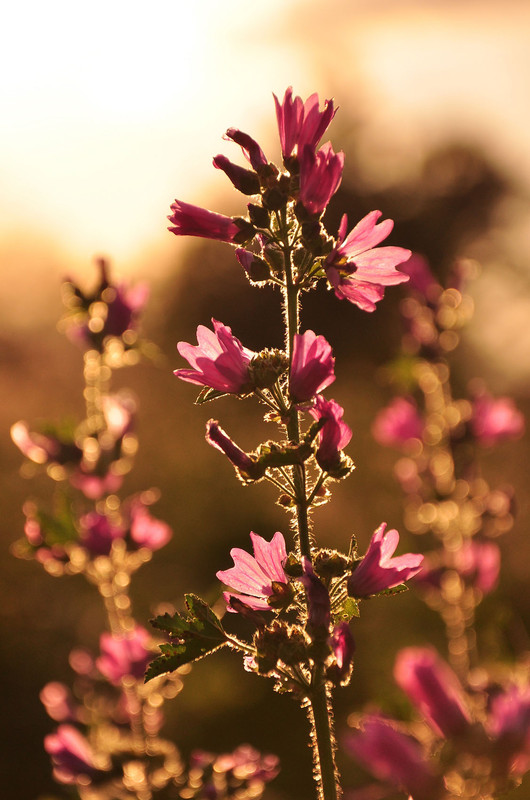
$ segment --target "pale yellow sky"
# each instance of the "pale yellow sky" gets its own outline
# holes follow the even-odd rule
[[[0,305],[4,322],[21,320],[19,296],[23,280],[55,292],[56,280],[65,273],[87,272],[96,254],[109,255],[120,274],[147,277],[174,259],[175,248],[185,246],[166,233],[165,216],[175,196],[226,212],[226,178],[211,166],[211,158],[220,151],[237,159],[237,148],[222,140],[222,133],[232,124],[260,137],[274,160],[279,154],[272,144],[275,126],[272,92],[282,93],[290,83],[304,97],[313,91],[335,98],[341,109],[362,112],[367,122],[361,140],[367,170],[382,183],[392,181],[409,161],[452,133],[485,146],[491,156],[530,187],[530,32],[530,5],[523,2],[476,0],[444,3],[425,0],[317,0],[223,0],[158,0],[149,4],[132,0],[94,0],[88,5],[65,0],[32,1],[10,4],[2,13],[3,46],[0,52],[0,104],[5,122],[0,132],[0,269],[5,277]],[[528,216],[516,220],[518,241],[530,241]]]

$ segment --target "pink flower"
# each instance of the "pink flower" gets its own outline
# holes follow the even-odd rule
[[[372,433],[375,440],[381,445],[401,448],[412,439],[421,439],[423,431],[423,423],[418,411],[416,404],[413,400],[402,397],[397,397],[385,408],[378,413],[372,425]]]
[[[496,399],[485,393],[474,398],[472,416],[470,425],[473,434],[482,446],[492,446],[506,439],[517,438],[523,434],[525,427],[524,415],[516,408],[512,398],[504,397]]]
[[[394,677],[399,686],[403,689],[434,730],[442,736],[449,738],[460,735],[467,731],[471,722],[465,702],[463,691],[457,677],[445,662],[441,660],[433,648],[407,648],[399,652],[394,669]]]
[[[399,533],[394,529],[388,531],[385,536],[386,523],[382,523],[374,533],[364,557],[355,567],[352,574],[348,579],[348,595],[359,598],[366,597],[397,586],[415,575],[419,572],[424,557],[420,554],[407,554],[392,558],[399,541]]]
[[[300,161],[300,184],[299,201],[311,215],[320,215],[325,210],[331,198],[337,190],[341,182],[344,163],[344,156],[343,151],[335,154],[329,141],[321,147],[316,153],[309,145],[305,145],[302,151]]]
[[[208,210],[176,199],[171,208],[173,214],[168,217],[173,226],[167,229],[177,235],[195,236],[234,243],[241,230],[232,218]]]
[[[296,402],[300,402],[311,399],[314,395],[324,390],[335,380],[334,369],[334,360],[331,347],[323,335],[317,336],[313,331],[309,330],[302,334],[295,334],[294,341],[289,386],[291,398]]]
[[[96,767],[95,755],[86,738],[73,726],[65,724],[59,726],[56,732],[45,737],[44,742],[44,747],[51,757],[54,767],[54,776],[57,781],[66,784],[74,784],[81,775],[91,778],[104,774]]]
[[[72,695],[69,689],[63,684],[59,682],[51,682],[46,684],[40,692],[39,697],[49,716],[57,722],[73,721],[76,717],[76,713]]]
[[[318,420],[322,419],[326,420],[318,435],[319,439],[319,445],[316,455],[317,462],[324,471],[332,471],[340,466],[342,451],[351,439],[352,431],[342,419],[344,411],[340,405],[334,400],[326,400],[319,394],[316,398],[314,407],[310,409],[311,415]]]
[[[378,778],[395,786],[411,795],[416,800],[435,800],[441,795],[441,783],[433,772],[425,755],[417,740],[399,731],[388,721],[377,714],[364,717],[362,731],[350,737],[346,742],[348,748],[356,758],[360,761]]]
[[[217,578],[225,584],[243,594],[236,594],[232,591],[223,593],[230,612],[234,610],[230,606],[230,599],[233,595],[252,609],[261,610],[271,610],[275,601],[285,592],[283,587],[287,588],[288,578],[283,568],[283,564],[287,556],[284,537],[280,532],[276,532],[270,542],[251,531],[250,535],[253,546],[254,556],[239,548],[231,549],[230,554],[234,562],[234,568],[216,572]]]
[[[249,374],[249,366],[252,359],[256,354],[243,346],[239,340],[233,336],[230,328],[212,318],[214,332],[204,326],[198,326],[197,331],[198,347],[184,342],[179,342],[177,348],[179,352],[189,363],[193,369],[178,369],[174,373],[177,377],[192,383],[209,387],[216,390],[230,393],[239,394],[251,389]]]
[[[80,539],[80,543],[92,556],[105,555],[109,555],[113,540],[125,537],[125,530],[119,525],[113,524],[106,515],[95,511],[91,511],[80,518],[80,526],[81,532]]]
[[[325,267],[328,280],[339,299],[348,299],[364,311],[374,311],[376,302],[383,297],[385,286],[398,284],[409,280],[409,276],[397,271],[395,267],[409,258],[412,252],[399,247],[376,247],[390,234],[394,223],[389,219],[377,224],[381,211],[372,211],[361,220],[346,237],[347,215],[343,216],[340,224],[336,246],[326,259]]]
[[[144,628],[136,626],[131,632],[122,636],[116,636],[109,633],[103,633],[100,638],[100,647],[101,655],[96,661],[96,665],[101,674],[114,685],[119,685],[124,678],[129,677],[139,680],[143,678],[148,664],[152,657],[152,653],[149,648],[150,636]]]
[[[300,154],[306,144],[314,150],[328,127],[336,112],[332,100],[326,100],[322,111],[320,111],[318,94],[314,93],[304,103],[299,96],[292,97],[292,87],[288,87],[281,104],[274,95],[275,106],[283,158],[288,159],[295,150]]]
[[[172,538],[172,530],[168,524],[152,516],[141,501],[138,500],[131,505],[131,518],[130,533],[132,541],[139,547],[144,547],[153,551],[161,548]]]
[[[63,465],[70,463],[76,463],[81,460],[82,452],[80,448],[72,442],[67,441],[54,434],[31,432],[26,422],[20,421],[11,426],[10,433],[13,442],[25,456],[35,463],[40,464],[45,464],[52,462]]]

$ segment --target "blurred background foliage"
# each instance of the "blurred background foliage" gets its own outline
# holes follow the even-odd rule
[[[277,157],[271,89],[279,93],[304,74],[294,91],[305,96],[316,88],[323,97],[334,96],[340,107],[330,133],[335,148],[346,152],[343,184],[331,204],[326,223],[334,233],[344,211],[352,222],[376,207],[397,222],[390,242],[424,254],[441,283],[457,257],[478,258],[483,268],[471,290],[477,313],[453,359],[457,391],[463,393],[469,378],[483,376],[493,394],[512,393],[528,419],[530,410],[530,304],[528,162],[517,169],[487,142],[478,120],[477,134],[448,123],[438,136],[413,134],[403,89],[404,132],[388,120],[380,124],[377,97],[369,104],[371,73],[362,71],[362,52],[344,54],[345,43],[358,44],[364,24],[368,41],[374,41],[378,23],[383,47],[391,21],[414,20],[409,43],[413,51],[423,26],[426,36],[444,29],[447,81],[460,81],[451,66],[452,42],[459,43],[473,12],[486,11],[475,30],[485,31],[483,52],[471,44],[465,64],[478,83],[490,79],[492,118],[505,101],[489,72],[481,76],[481,65],[491,62],[491,45],[509,34],[498,3],[463,2],[460,17],[436,3],[334,3],[318,16],[319,3],[256,4],[254,21],[239,3],[229,2],[218,32],[217,59],[224,59],[220,75],[211,70],[206,96],[192,109],[179,102],[187,124],[167,124],[174,139],[172,161],[195,161],[194,143],[204,105],[222,101],[225,61],[233,59],[228,106],[215,114],[214,148],[229,153],[220,137],[225,127],[236,124],[261,140],[272,161]],[[118,372],[114,388],[131,387],[139,401],[137,429],[140,445],[135,468],[125,479],[124,494],[156,486],[162,494],[152,513],[171,524],[175,537],[136,577],[131,588],[137,619],[144,625],[161,602],[179,603],[184,591],[193,591],[214,602],[220,590],[214,572],[230,566],[229,548],[247,546],[250,529],[268,538],[276,530],[287,532],[286,518],[268,485],[242,487],[225,458],[204,443],[205,421],[213,415],[245,449],[273,435],[254,403],[226,398],[204,407],[193,406],[194,388],[173,378],[172,370],[181,365],[175,342],[195,340],[196,326],[219,318],[251,349],[282,345],[279,297],[273,290],[251,288],[228,246],[214,242],[162,240],[166,208],[175,196],[226,213],[239,213],[232,191],[203,185],[208,163],[197,163],[202,195],[189,182],[177,180],[157,209],[157,231],[132,256],[116,245],[119,277],[150,280],[153,293],[144,318],[144,334],[160,348],[160,360]],[[56,233],[43,235],[35,209],[16,239],[11,228],[2,239],[2,268],[5,272],[4,320],[0,327],[2,402],[0,409],[2,492],[0,577],[3,597],[0,607],[4,717],[0,763],[3,798],[33,800],[56,794],[42,740],[52,727],[37,698],[48,680],[71,681],[67,654],[80,643],[96,651],[103,620],[98,597],[80,578],[51,579],[37,564],[15,560],[8,548],[23,532],[22,504],[28,496],[46,498],[50,482],[43,476],[24,481],[19,471],[22,458],[7,436],[10,423],[22,418],[30,422],[82,417],[82,358],[74,346],[54,329],[61,312],[59,277],[69,273],[88,287],[97,275],[90,262],[99,244],[65,244]],[[358,466],[350,479],[336,486],[332,502],[314,514],[320,543],[345,549],[353,532],[363,548],[382,520],[402,531],[401,552],[424,548],[424,543],[402,528],[402,494],[391,472],[397,455],[374,444],[369,429],[376,412],[392,396],[382,366],[397,353],[401,331],[399,304],[405,288],[390,288],[375,314],[365,314],[320,288],[306,296],[301,324],[325,335],[335,349],[337,378],[332,394],[343,406],[354,435],[348,451]],[[223,652],[194,666],[179,697],[166,707],[168,731],[185,755],[195,748],[224,752],[243,742],[279,755],[285,766],[266,796],[297,800],[313,792],[305,716],[289,698],[272,695],[268,683],[242,671],[238,656]],[[514,485],[518,511],[514,529],[501,541],[504,571],[500,586],[478,609],[484,656],[511,659],[529,652],[529,448],[525,438],[483,454],[483,470],[491,486]],[[353,628],[358,650],[352,687],[337,692],[337,731],[344,731],[348,714],[370,702],[395,712],[403,702],[390,677],[395,654],[401,646],[430,641],[444,652],[443,630],[413,591],[398,597],[367,602]],[[250,43],[241,43],[243,53],[225,52],[230,36],[252,21],[257,55],[245,73],[237,72]],[[346,757],[341,758],[345,786],[354,785],[360,773]],[[407,92],[422,96],[424,76],[419,72]],[[530,75],[528,61],[513,72],[514,82]],[[451,104],[434,87],[431,106]],[[518,43],[518,26],[527,16],[512,18],[513,43]],[[122,190],[120,215],[134,189],[129,185]],[[530,797],[530,787],[523,785],[513,797]],[[210,4],[197,3],[199,22]],[[205,26],[203,48],[213,44]],[[262,73],[272,63],[269,81]]]

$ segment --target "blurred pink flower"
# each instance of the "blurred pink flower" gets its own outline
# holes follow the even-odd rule
[[[326,400],[319,394],[316,398],[314,407],[310,409],[311,415],[318,420],[322,419],[326,420],[318,435],[319,439],[319,445],[316,455],[317,462],[324,471],[331,471],[339,467],[343,448],[348,444],[352,436],[352,432],[348,425],[342,420],[344,409],[334,400]]]
[[[60,682],[49,682],[44,686],[39,695],[41,701],[50,717],[57,722],[75,721],[76,717],[76,713],[73,698],[70,689]]]
[[[392,557],[397,547],[399,540],[399,534],[396,529],[391,529],[385,535],[386,523],[382,523],[376,530],[373,535],[365,555],[357,564],[348,580],[348,592],[350,596],[361,598],[376,594],[384,590],[393,588],[417,574],[420,570],[424,555],[410,553],[396,557]]]
[[[402,448],[410,439],[421,439],[423,430],[423,423],[417,408],[416,404],[413,400],[403,397],[395,397],[387,407],[378,412],[372,426],[372,434],[375,440],[381,445]]]
[[[389,219],[377,224],[381,211],[372,211],[361,220],[346,237],[347,215],[343,216],[340,225],[336,245],[325,261],[325,266],[327,277],[338,298],[349,300],[365,311],[374,311],[376,302],[384,296],[384,287],[398,284],[409,280],[409,276],[396,270],[396,266],[407,260],[412,252],[400,247],[376,247],[390,234],[394,223]]]
[[[173,225],[167,229],[177,235],[195,236],[233,243],[240,232],[239,228],[232,218],[182,201],[176,200],[171,206],[172,214],[168,218]]]
[[[192,369],[178,369],[173,373],[181,379],[192,383],[209,387],[216,390],[230,393],[239,394],[251,389],[249,374],[249,366],[252,359],[256,354],[243,346],[239,340],[233,336],[230,328],[212,318],[214,332],[202,325],[198,326],[197,331],[198,346],[194,346],[185,342],[179,342],[177,346],[179,352],[191,365]]]
[[[70,463],[77,463],[81,460],[82,451],[73,441],[69,441],[54,434],[31,432],[25,421],[18,421],[11,426],[10,433],[13,442],[25,456],[35,463],[40,464],[45,464],[52,462],[63,465]]]
[[[50,734],[44,738],[44,747],[51,757],[54,768],[53,773],[56,780],[61,783],[68,784],[74,784],[81,775],[91,778],[104,774],[95,764],[95,755],[86,738],[73,726],[65,724],[59,726],[55,733]]]
[[[323,335],[317,336],[313,331],[309,330],[302,334],[295,334],[289,383],[289,389],[291,397],[295,402],[310,400],[313,396],[326,388],[335,380],[334,367],[334,360],[331,347]]]
[[[332,100],[326,100],[322,112],[319,107],[319,99],[316,93],[312,94],[304,103],[299,96],[292,97],[292,87],[288,87],[281,104],[275,94],[273,95],[275,103],[277,120],[283,158],[288,159],[296,151],[300,155],[305,145],[310,146],[314,151],[334,116],[336,112]]]
[[[120,525],[112,523],[106,515],[95,511],[90,511],[79,519],[80,529],[80,543],[92,556],[105,555],[109,555],[114,540],[125,537],[125,529]]]
[[[463,734],[468,730],[471,722],[470,716],[466,706],[464,692],[456,675],[445,662],[441,659],[433,648],[408,648],[400,651],[396,660],[394,670],[394,677],[397,683],[406,693],[434,730],[442,736],[449,738]]]
[[[417,740],[399,731],[388,721],[376,714],[363,717],[362,730],[348,738],[345,743],[348,750],[372,772],[374,776],[410,794],[414,800],[436,800],[441,794],[441,782],[432,770],[430,765]]]
[[[172,530],[168,524],[154,517],[150,514],[145,506],[140,500],[132,501],[130,514],[131,518],[130,531],[131,538],[135,545],[147,548],[153,551],[162,548],[172,538]]]
[[[287,556],[284,537],[280,532],[276,532],[270,542],[251,531],[250,535],[253,546],[254,556],[239,548],[232,548],[230,554],[234,562],[234,567],[227,570],[218,571],[216,575],[218,579],[241,594],[235,594],[231,591],[223,592],[229,611],[234,611],[230,606],[230,597],[234,596],[252,609],[261,610],[271,610],[270,598],[274,599],[281,587],[288,585],[288,578],[283,568],[283,563]]]
[[[485,393],[474,398],[472,416],[470,425],[473,434],[482,446],[492,446],[505,439],[516,438],[523,434],[525,427],[524,415],[517,409],[512,399],[508,397],[494,398]]]
[[[500,549],[494,542],[473,540],[464,542],[458,550],[451,552],[450,557],[442,560],[434,555],[425,559],[422,570],[414,579],[414,583],[420,587],[431,587],[439,589],[444,575],[449,570],[456,570],[466,584],[479,590],[484,594],[489,593],[496,587],[500,570]]]
[[[493,698],[487,723],[487,731],[495,739],[495,756],[505,760],[509,771],[514,775],[523,775],[530,767],[530,686],[512,686]]]
[[[400,264],[400,271],[409,276],[409,288],[415,290],[427,300],[435,301],[436,297],[442,290],[440,285],[433,276],[428,263],[426,259],[417,253],[412,253],[409,259]]]
[[[136,626],[130,633],[119,636],[108,633],[103,633],[100,638],[100,656],[96,661],[96,665],[101,674],[114,685],[119,685],[123,678],[131,677],[137,680],[143,679],[148,664],[152,657],[152,653],[149,648],[150,637],[147,631],[140,626]]]
[[[320,215],[325,209],[341,183],[344,161],[344,152],[334,153],[331,143],[327,142],[316,153],[309,145],[305,145],[300,155],[300,184],[299,201],[311,215]]]

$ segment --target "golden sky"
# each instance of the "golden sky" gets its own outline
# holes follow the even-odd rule
[[[171,242],[164,218],[174,197],[215,207],[226,191],[226,177],[212,168],[211,158],[220,151],[238,159],[237,148],[221,140],[223,132],[232,124],[262,138],[277,159],[277,145],[272,146],[275,125],[271,92],[282,93],[290,83],[303,97],[316,90],[326,97],[333,96],[341,108],[362,112],[367,122],[362,143],[366,166],[375,181],[388,182],[430,146],[452,133],[485,146],[492,157],[530,186],[529,92],[530,66],[530,6],[522,1],[470,0],[443,3],[426,0],[316,0],[224,0],[158,0],[149,4],[132,0],[94,0],[89,5],[62,0],[32,1],[12,4],[2,13],[3,43],[0,53],[0,102],[5,122],[0,132],[0,268],[6,277],[0,309],[10,320],[22,280],[49,281],[53,292],[59,276],[88,269],[97,254],[109,255],[119,273],[145,277],[168,262]],[[521,240],[529,233],[527,217],[517,223]]]

